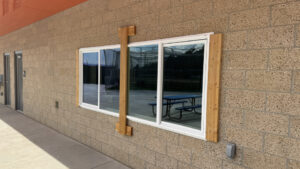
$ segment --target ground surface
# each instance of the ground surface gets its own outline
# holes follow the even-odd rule
[[[51,129],[27,117],[22,114],[11,109],[3,105],[0,105],[0,169],[64,169],[68,168],[73,169],[128,169],[127,167],[108,157],[92,149],[58,133]]]

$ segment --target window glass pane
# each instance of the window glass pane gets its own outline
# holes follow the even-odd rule
[[[100,53],[100,109],[102,109],[114,112],[118,112],[119,110],[119,92],[120,70],[120,49],[107,49],[105,50],[101,50]]]
[[[134,47],[130,47],[129,51],[130,55],[130,61],[129,59],[130,69],[130,79],[129,102],[129,115],[148,120],[155,121],[156,117],[155,112],[156,114],[156,99],[157,77],[157,73],[158,51],[158,45],[148,45],[146,46]]]
[[[163,92],[163,107],[162,120],[165,121],[178,124],[185,126],[190,127],[197,129],[201,129],[202,86],[203,73],[204,53],[204,44],[195,42],[195,44],[180,45],[164,47],[164,76],[163,85],[164,83]]]
[[[92,53],[83,53],[83,102],[86,103],[94,105],[98,105],[98,52],[94,52]]]

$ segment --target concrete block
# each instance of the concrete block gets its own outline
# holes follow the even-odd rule
[[[266,135],[265,140],[265,151],[270,154],[273,154],[278,156],[295,160],[300,160],[300,152],[299,154],[300,148],[300,141],[296,139],[290,138],[274,135]]]
[[[171,3],[172,6],[179,6],[193,2],[195,0],[172,0]]]
[[[163,140],[169,143],[170,144],[174,145],[178,145],[179,141],[179,134],[169,131],[161,129],[158,129],[157,132],[157,137],[161,138],[161,140]]]
[[[228,23],[229,17],[226,15],[220,15],[216,16],[213,16],[199,17],[199,19],[197,19],[198,24],[197,29],[198,27],[197,32],[200,33],[204,33],[209,32],[220,33],[227,32],[228,28]]]
[[[263,7],[265,8],[260,8],[237,12],[230,14],[230,22],[229,24],[230,30],[246,30],[256,28],[267,27],[269,24],[270,12],[270,8],[268,7]]]
[[[130,5],[130,3],[133,1],[129,0],[121,0],[123,1],[117,0],[110,0],[107,5],[108,10],[115,10],[120,8],[123,7]]]
[[[296,169],[300,168],[300,162],[299,161],[289,160],[288,167],[288,169]]]
[[[223,162],[223,167],[227,169],[246,169],[246,168],[240,165],[232,163],[227,162]]]
[[[251,5],[251,7],[255,8],[256,7],[269,6],[271,5],[278,4],[286,2],[286,0],[252,0]]]
[[[300,114],[300,95],[295,94],[281,93],[269,93],[267,96],[267,111],[272,112],[283,113],[285,114],[299,116]]]
[[[148,163],[155,165],[155,152],[141,146],[139,146],[138,148],[137,146],[137,151],[136,155],[140,158],[147,162]]]
[[[199,168],[204,168],[217,169],[221,168],[222,162],[222,160],[202,153],[193,153],[192,160],[192,165]]]
[[[279,27],[274,27],[261,29],[253,30],[249,31],[248,38],[248,48],[253,49],[273,48],[285,47],[289,47],[294,46],[294,27],[292,26],[283,26]]]
[[[150,0],[149,3],[151,13],[157,13],[157,12],[165,10],[170,8],[171,6],[171,0]]]
[[[298,47],[300,47],[300,26],[299,24],[296,28],[296,36],[295,45]]]
[[[238,31],[240,32],[236,32],[228,33],[224,34],[224,41],[223,46],[224,50],[237,50],[246,49],[247,45],[247,32],[245,31]]]
[[[239,146],[247,147],[253,149],[258,150],[258,151],[262,150],[262,133],[245,129],[231,128],[229,128],[229,127],[225,129],[225,138],[224,138],[226,141],[234,143],[238,145]],[[225,152],[225,147],[224,150]]]
[[[282,135],[288,135],[288,131],[289,123],[288,116],[272,113],[256,112],[250,111],[246,111],[245,114],[245,127],[249,129],[256,130],[264,132],[277,134]]]
[[[140,16],[142,16],[148,14],[150,10],[150,6],[148,1],[139,1],[141,2],[137,2],[130,6],[128,10],[128,8],[126,8],[129,12],[130,10],[129,16],[133,18]],[[128,20],[128,17],[127,18]]]
[[[168,146],[167,144],[167,155],[179,161],[187,163],[191,163],[192,151],[192,150],[184,148],[183,147],[169,144]]]
[[[263,71],[257,70],[259,71],[247,71],[246,74],[246,88],[255,90],[259,90],[274,91],[289,92],[291,89],[291,81],[292,75],[290,71]]]
[[[223,69],[266,69],[267,67],[268,50],[256,50],[250,51],[252,50],[249,50],[245,51],[229,51],[224,53],[223,61],[224,63]]]
[[[184,20],[189,20],[193,19],[202,18],[208,17],[212,15],[212,2],[208,0],[202,0],[197,2],[186,4],[184,6]]]
[[[221,81],[221,86],[225,88],[244,88],[245,76],[245,71],[225,70],[223,72],[222,70]]]
[[[300,49],[296,48],[292,48],[290,49],[275,49],[270,51],[270,61],[269,59],[270,64],[269,65],[270,69],[285,70],[289,70],[300,69]]]
[[[194,138],[182,135],[180,135],[179,138],[179,146],[183,146],[182,147],[197,151],[200,151],[204,149],[204,144],[206,143],[202,140],[201,140]]]
[[[131,168],[140,169],[145,169],[145,161],[141,159],[137,156],[131,155],[129,155],[129,159],[128,163]]]
[[[177,160],[174,159],[169,157],[166,155],[158,153],[156,153],[156,166],[161,167],[163,169],[177,169]]]
[[[266,96],[264,92],[249,91],[237,90],[227,90],[226,93],[225,100],[225,104],[230,107],[235,108],[249,109],[256,110],[260,110],[260,111],[264,110],[266,102],[265,100],[265,96]]]
[[[229,126],[241,127],[243,123],[243,110],[238,109],[226,108],[221,108],[220,111],[220,123],[224,126],[226,127]]]
[[[255,151],[249,149],[245,149],[244,152],[244,165],[252,169],[285,169],[286,167],[286,159],[275,156],[270,155]]]
[[[300,71],[295,71],[294,74],[294,78],[293,76],[294,81],[293,88],[293,92],[300,93]]]
[[[214,0],[214,4],[213,11],[214,9],[214,14],[218,15],[222,15],[230,13],[236,11],[242,10],[249,9],[251,4],[250,5],[250,0],[231,0],[230,2],[228,1],[220,0],[216,0],[215,2]]]
[[[295,138],[300,138],[300,117],[298,116],[291,116],[290,119],[290,135]]]
[[[145,169],[162,169],[162,168],[148,163],[146,163],[146,165]]]
[[[166,25],[171,23],[182,22],[183,20],[183,7],[175,7],[177,8],[173,8],[160,12],[159,19],[159,24],[162,25]],[[170,31],[172,30],[167,30]]]
[[[298,1],[299,2],[294,2],[282,4],[272,6],[272,25],[280,25],[295,24],[300,23],[299,19],[300,17],[300,9],[299,11],[300,6],[300,2]]]

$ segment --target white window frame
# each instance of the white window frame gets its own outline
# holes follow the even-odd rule
[[[156,107],[156,122],[146,120],[128,115],[127,116],[128,119],[136,122],[166,130],[200,139],[206,140],[206,116],[207,94],[208,68],[209,54],[209,44],[210,36],[214,33],[208,33],[193,35],[171,38],[140,42],[129,43],[127,47],[135,47],[149,45],[158,45],[158,55],[157,94],[156,102],[158,103]],[[204,53],[203,78],[202,101],[202,109],[201,126],[201,130],[195,129],[178,124],[162,121],[161,117],[162,113],[163,82],[163,63],[164,59],[163,52],[163,46],[170,46],[190,44],[195,44],[196,42],[200,42],[205,44]],[[83,98],[82,96],[83,88],[83,66],[82,57],[84,53],[98,52],[98,66],[101,67],[100,60],[100,50],[109,49],[113,49],[120,48],[119,44],[115,45],[111,45],[87,48],[81,48],[79,51],[79,101],[80,107],[84,108],[98,112],[116,117],[119,117],[119,113],[104,110],[99,108],[100,100],[100,90],[98,85],[98,104],[97,106],[88,104],[82,102]],[[100,79],[98,76],[98,84],[100,84]],[[100,77],[100,70],[98,67],[99,75]]]
[[[115,49],[120,48],[120,45],[109,45],[105,46],[97,47],[85,48],[81,48],[79,51],[79,92],[79,103],[80,107],[95,111],[110,115],[117,117],[119,116],[118,113],[119,112],[114,112],[102,109],[100,109],[100,77],[100,69],[99,67],[101,66],[100,59],[100,50]],[[98,98],[98,104],[96,105],[94,105],[86,103],[83,102],[83,53],[93,53],[96,52],[98,53]]]

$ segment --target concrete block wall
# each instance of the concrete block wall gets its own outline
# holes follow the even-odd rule
[[[11,85],[12,107],[14,107],[14,77],[13,50],[23,50],[23,66],[27,73],[24,82],[24,114],[58,131],[108,155],[135,169],[273,169],[300,169],[300,9],[300,0],[90,0],[77,6],[4,36],[0,37],[0,53],[11,52]],[[195,34],[210,32],[224,33],[223,59],[222,66],[220,126],[220,142],[216,144],[155,128],[130,121],[130,125],[135,129],[133,137],[122,136],[114,131],[116,118],[96,112],[76,107],[75,102],[76,87],[75,66],[75,50],[82,47],[118,44],[117,27],[134,24],[137,28],[137,35],[131,38],[131,41],[141,41]],[[228,142],[233,142],[237,144],[237,156],[232,160],[225,157],[225,147]],[[3,62],[0,58],[0,73],[3,74]],[[59,109],[55,109],[55,101],[59,101]]]

